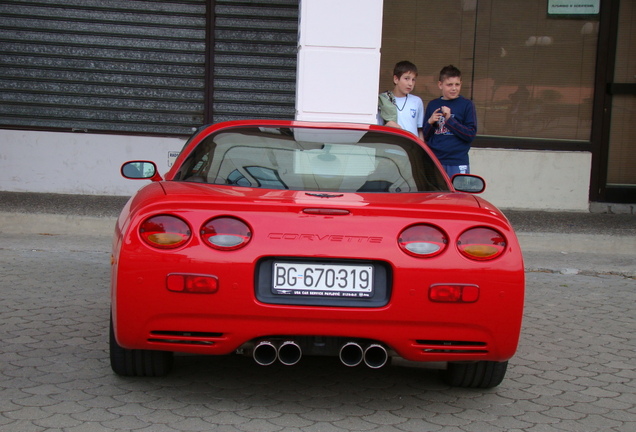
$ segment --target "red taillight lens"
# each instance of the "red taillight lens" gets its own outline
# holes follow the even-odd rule
[[[470,229],[461,234],[458,240],[457,245],[460,252],[465,256],[471,259],[478,260],[488,260],[493,259],[501,255],[504,251],[506,247],[506,241],[502,234],[492,229],[483,227],[479,227]]]
[[[205,243],[216,249],[228,251],[238,249],[245,246],[250,240],[252,235],[250,227],[244,222],[238,219],[230,217],[218,217],[207,222],[201,229],[201,235]]]
[[[429,290],[429,299],[434,302],[457,303],[469,303],[476,302],[479,297],[479,287],[475,285],[450,285],[441,284],[437,285],[432,285]]]
[[[448,242],[447,237],[444,232],[437,228],[429,225],[420,224],[408,227],[399,234],[398,243],[401,249],[408,254],[417,257],[430,257],[438,255],[445,249]]]
[[[191,238],[191,231],[187,223],[177,217],[169,215],[157,215],[149,218],[142,223],[139,230],[142,239],[148,244],[154,247],[164,249],[172,249],[183,245]]]
[[[167,276],[166,284],[169,291],[177,292],[201,294],[212,294],[218,292],[218,278],[215,276],[180,274],[171,274]]]

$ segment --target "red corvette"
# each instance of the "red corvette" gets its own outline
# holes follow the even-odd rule
[[[127,376],[158,376],[170,372],[174,352],[220,355],[236,353],[250,355],[260,364],[295,364],[304,356],[338,356],[344,365],[380,368],[395,358],[444,366],[443,376],[448,385],[487,388],[499,385],[517,348],[523,312],[524,266],[517,238],[505,216],[490,203],[476,196],[486,186],[479,176],[457,175],[450,181],[429,149],[415,137],[401,130],[371,125],[256,120],[227,122],[202,128],[189,139],[171,169],[162,178],[151,161],[131,161],[122,166],[123,177],[153,180],[129,200],[117,222],[113,243],[111,300],[110,358],[113,372]]]

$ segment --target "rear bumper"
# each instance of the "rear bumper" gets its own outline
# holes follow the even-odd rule
[[[521,322],[521,306],[510,307],[506,314],[493,319],[470,319],[473,312],[446,308],[440,312],[429,312],[430,319],[408,319],[408,312],[390,306],[378,310],[366,309],[305,308],[296,306],[274,306],[255,303],[247,310],[232,310],[231,305],[222,312],[205,313],[194,305],[179,308],[174,301],[170,307],[133,312],[128,304],[120,303],[114,318],[116,337],[120,345],[127,348],[171,351],[213,355],[226,355],[261,339],[278,340],[294,340],[300,343],[308,338],[329,341],[336,346],[354,340],[363,344],[379,343],[406,360],[424,362],[467,361],[480,360],[505,361],[513,356],[517,347]],[[327,351],[320,354],[337,356],[337,352]],[[311,351],[305,346],[303,351]]]
[[[259,300],[259,276],[256,268],[263,257],[241,262],[235,254],[235,261],[215,262],[183,256],[177,259],[156,253],[156,259],[149,259],[147,254],[130,254],[114,266],[111,296],[115,337],[123,348],[171,351],[213,355],[226,355],[262,339],[303,341],[307,339],[327,339],[336,345],[352,340],[368,343],[378,343],[406,360],[422,362],[472,361],[480,360],[505,361],[514,355],[518,343],[522,320],[524,296],[524,274],[521,256],[510,254],[506,258],[487,264],[468,262],[462,268],[437,260],[434,267],[412,267],[413,259],[399,255],[382,264],[387,270],[387,301],[370,307],[351,307],[352,302],[338,306],[310,302],[285,304]],[[168,291],[165,278],[171,273],[213,274],[219,281],[218,291],[213,294],[191,294]],[[479,287],[479,300],[469,303],[439,303],[429,300],[430,286],[441,283],[469,284]],[[332,350],[323,354],[338,355]]]

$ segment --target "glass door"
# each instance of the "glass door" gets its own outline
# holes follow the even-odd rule
[[[613,81],[608,88],[612,98],[611,122],[608,151],[608,159],[605,201],[622,203],[631,202],[636,202],[636,32],[636,3],[628,0],[622,0],[620,6],[615,65]]]

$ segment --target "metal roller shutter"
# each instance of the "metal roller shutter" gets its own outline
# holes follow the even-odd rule
[[[204,95],[206,2],[202,0],[177,1],[79,0],[5,0],[0,6],[0,125],[28,129],[56,129],[95,132],[100,131],[116,131],[137,133],[186,134],[203,121]]]
[[[213,73],[213,108],[211,118],[213,122],[250,118],[264,118],[293,119],[295,115],[295,95],[298,40],[298,0],[216,0],[214,9],[215,23],[213,57],[214,68]]]
[[[189,0],[162,1],[121,0],[4,0],[0,5],[0,126],[5,128],[174,135],[186,135],[204,122],[261,117],[294,118],[295,81],[298,19],[298,0],[277,0],[231,1]],[[212,24],[217,27],[206,42],[207,9],[214,11]],[[206,58],[217,63],[207,70],[213,85],[206,87]]]

